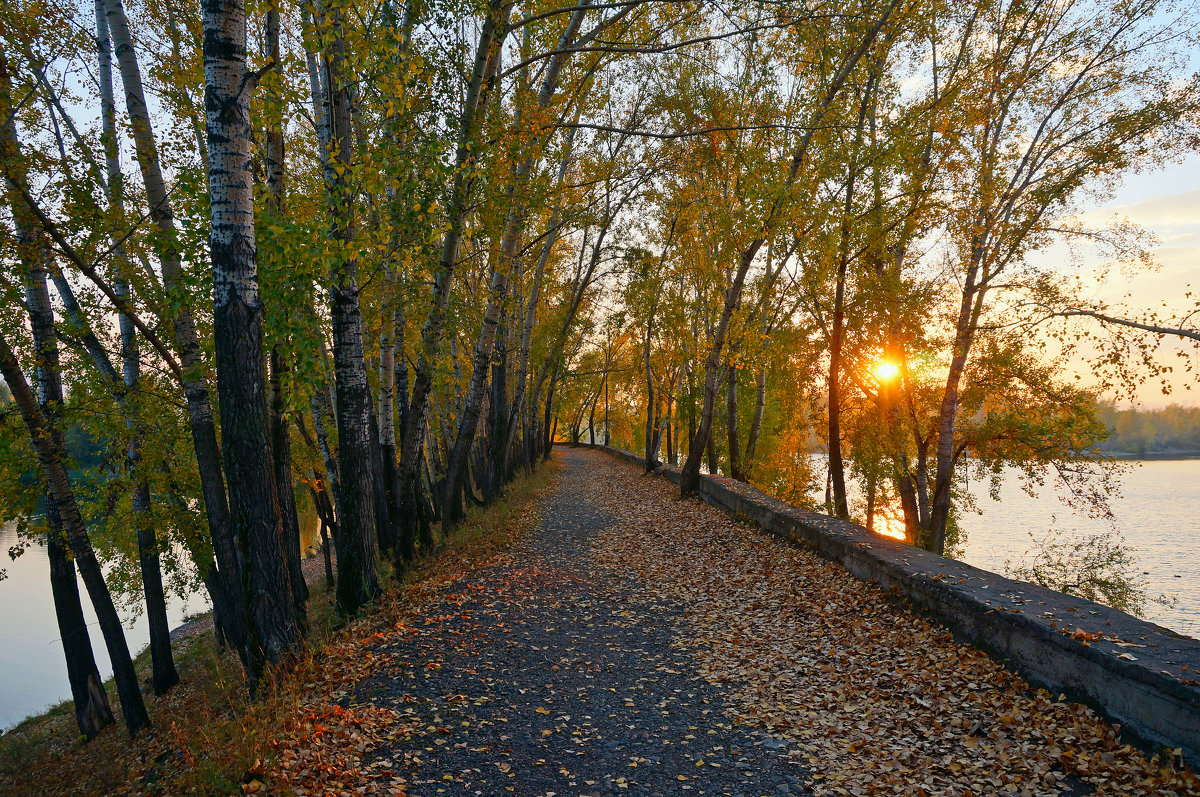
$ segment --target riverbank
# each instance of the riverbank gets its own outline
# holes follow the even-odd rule
[[[374,634],[393,625],[423,593],[506,550],[530,523],[525,511],[557,470],[553,464],[509,486],[506,499],[485,511],[474,511],[437,553],[416,567],[400,588],[387,576],[388,590],[373,611],[348,624],[340,623],[325,585],[323,559],[318,555],[304,561],[310,589],[308,651],[294,668],[263,688],[260,700],[250,702],[235,653],[216,649],[210,615],[176,628],[174,647],[181,683],[160,698],[147,698],[153,728],[131,740],[122,728],[114,689],[108,691],[118,722],[87,745],[79,742],[70,700],[25,721],[0,736],[0,794],[77,795],[143,794],[222,794],[260,791],[265,772],[275,766],[283,741],[315,723],[335,734],[339,725],[338,694],[370,660],[361,647]],[[149,657],[145,651],[136,662],[141,677],[149,674]]]

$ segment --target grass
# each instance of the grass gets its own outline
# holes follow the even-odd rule
[[[70,700],[26,720],[0,737],[0,794],[77,795],[140,794],[239,794],[265,780],[267,786],[276,748],[313,700],[324,695],[330,700],[364,673],[347,664],[361,665],[353,651],[363,637],[390,628],[422,598],[508,550],[528,526],[534,500],[548,487],[558,470],[552,463],[509,485],[503,499],[486,508],[473,508],[448,540],[435,531],[438,542],[435,551],[405,573],[402,585],[383,572],[388,587],[375,606],[348,624],[336,614],[332,593],[325,591],[323,568],[312,570],[307,649],[298,661],[260,687],[258,699],[250,701],[236,653],[217,649],[211,631],[176,641],[175,660],[182,682],[162,697],[146,697],[153,727],[131,740],[123,728],[112,682],[105,684],[118,722],[88,744],[79,739]],[[140,677],[147,678],[151,667],[147,650],[135,661]]]

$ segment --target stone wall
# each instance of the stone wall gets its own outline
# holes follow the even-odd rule
[[[844,567],[856,577],[896,591],[963,639],[975,644],[1034,683],[1094,707],[1145,743],[1181,749],[1190,766],[1200,767],[1200,642],[1105,606],[992,573],[871,532],[858,525],[791,506],[742,483],[719,476],[701,476],[700,493],[704,499],[756,524],[761,530],[788,543],[802,546]],[[644,461],[638,454],[598,445],[601,449],[644,469]],[[677,485],[681,479],[678,470],[662,465],[655,471]]]

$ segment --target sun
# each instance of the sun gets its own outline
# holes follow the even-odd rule
[[[899,373],[899,368],[895,363],[885,360],[876,364],[873,370],[877,379],[881,381],[887,381],[896,377]]]

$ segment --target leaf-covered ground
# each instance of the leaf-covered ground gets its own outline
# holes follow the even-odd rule
[[[285,749],[281,759],[299,791],[316,794],[328,789],[330,770],[313,771],[322,750],[328,751],[325,763],[350,774],[341,785],[416,795],[569,795],[627,793],[651,795],[802,795],[805,772],[786,752],[786,744],[742,723],[725,690],[703,679],[693,655],[676,641],[688,631],[680,601],[659,598],[628,575],[598,568],[592,554],[613,530],[614,518],[598,510],[587,492],[591,460],[569,453],[557,487],[543,500],[532,528],[512,551],[443,585],[410,594],[412,614],[367,641],[359,661],[369,660],[373,673],[341,696],[344,716],[327,707],[322,717],[337,722],[336,736],[325,721],[318,723],[329,743],[304,746],[298,761]],[[350,758],[333,759],[348,749]]]
[[[770,539],[700,501],[677,501],[674,486],[596,451],[558,450],[565,467],[550,492],[526,511],[519,542],[507,552],[476,564],[450,560],[404,592],[399,603],[331,660],[313,694],[327,697],[303,704],[264,780],[273,791],[430,795],[738,794],[894,794],[917,795],[1200,794],[1200,783],[1190,774],[1121,743],[1112,727],[1084,708],[1035,690],[982,654],[828,562]]]

